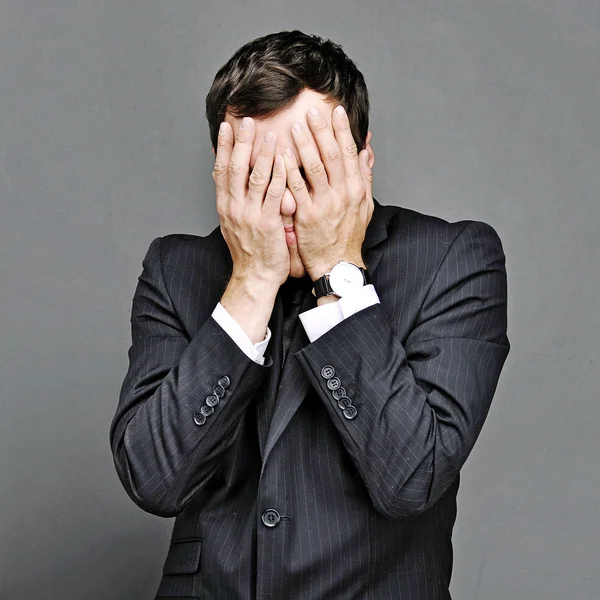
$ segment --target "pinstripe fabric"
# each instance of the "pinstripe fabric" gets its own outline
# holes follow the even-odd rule
[[[381,303],[357,312],[310,344],[298,322],[285,365],[281,366],[282,305],[278,295],[269,326],[273,333],[263,366],[251,361],[210,316],[231,274],[231,257],[218,227],[209,236],[171,235],[155,239],[147,252],[132,304],[130,361],[109,435],[117,472],[128,494],[142,509],[160,516],[177,516],[157,598],[246,599],[357,599],[448,600],[453,557],[451,541],[460,470],[479,435],[510,347],[506,334],[506,278],[502,245],[493,227],[474,220],[455,223],[377,202],[362,251]],[[352,420],[345,417],[320,370],[331,365],[358,413]],[[225,374],[231,381],[215,410],[201,426],[192,419],[217,382]],[[264,525],[260,515],[268,508],[277,510],[281,519],[273,528]],[[301,311],[317,306],[314,297],[308,292]]]

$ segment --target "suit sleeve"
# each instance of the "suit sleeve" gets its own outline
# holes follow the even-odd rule
[[[454,481],[480,433],[510,347],[507,335],[507,286],[504,255],[500,239],[492,226],[472,220],[461,230],[442,260],[421,308],[417,322],[404,343],[396,335],[391,318],[382,304],[375,304],[350,316],[295,355],[323,401],[368,490],[374,507],[385,516],[397,518],[421,513],[433,505]],[[345,400],[336,399],[338,384],[345,390]]]
[[[162,516],[176,516],[205,485],[219,465],[219,460],[234,442],[246,407],[267,374],[272,358],[267,354],[264,366],[251,360],[210,315],[191,340],[187,335],[168,294],[161,271],[161,238],[156,238],[151,244],[145,258],[133,299],[131,317],[131,345],[129,349],[129,367],[121,387],[117,409],[110,428],[110,443],[118,476],[129,496],[145,511]]]

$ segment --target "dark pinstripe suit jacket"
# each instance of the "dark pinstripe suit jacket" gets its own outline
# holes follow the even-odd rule
[[[491,226],[477,221],[453,222],[376,202],[363,247],[363,256],[381,303],[359,311],[310,344],[299,321],[285,365],[281,364],[282,305],[278,295],[269,325],[273,333],[263,366],[251,361],[210,315],[227,285],[233,263],[219,227],[207,236],[171,235],[155,239],[148,250],[133,301],[130,360],[110,434],[117,473],[128,494],[144,510],[160,516],[177,516],[157,598],[247,599],[369,599],[448,600],[453,557],[451,535],[455,519],[459,472],[483,425],[508,351],[505,258],[499,237]],[[327,382],[337,377],[356,410],[355,418],[346,418]],[[316,306],[315,298],[308,292],[302,310]]]

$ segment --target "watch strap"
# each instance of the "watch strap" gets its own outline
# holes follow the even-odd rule
[[[329,280],[329,273],[324,275],[315,281],[314,284],[313,294],[316,296],[317,300],[323,296],[334,295],[334,293],[330,285]],[[367,285],[371,283],[371,280],[368,272],[366,269],[356,266],[361,272],[363,276],[363,285]]]

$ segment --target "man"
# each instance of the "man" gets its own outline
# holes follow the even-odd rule
[[[459,473],[483,426],[507,354],[505,257],[495,229],[479,221],[448,222],[407,209],[379,204],[372,196],[371,175],[375,160],[368,128],[368,96],[363,77],[337,44],[295,31],[268,35],[244,45],[217,73],[206,102],[215,162],[216,206],[221,225],[206,236],[168,235],[151,242],[133,300],[130,363],[110,432],[117,473],[129,495],[145,512],[176,518],[157,598],[255,599],[448,599],[452,564],[452,538]]]

